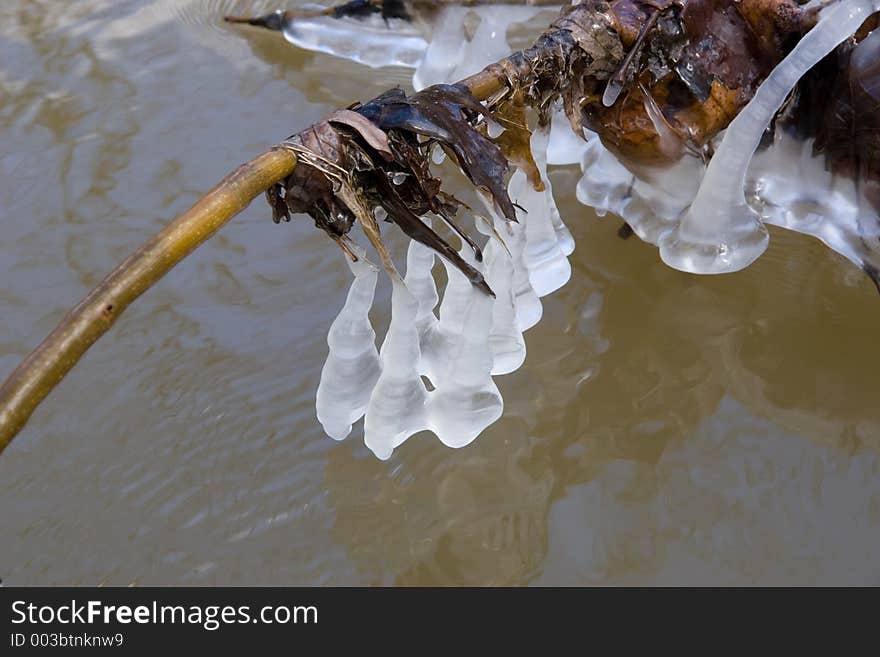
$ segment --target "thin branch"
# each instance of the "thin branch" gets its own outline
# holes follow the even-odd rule
[[[0,453],[5,448],[25,424],[37,406],[62,379],[94,342],[110,328],[125,309],[177,264],[222,227],[268,187],[291,173],[296,165],[296,155],[287,149],[273,148],[239,167],[231,173],[187,211],[178,217],[125,260],[64,317],[58,326],[11,374],[0,388]]]
[[[10,375],[0,388],[0,454],[24,426],[36,408],[79,360],[94,342],[106,332],[129,305],[158,281],[176,265],[250,204],[253,199],[292,173],[298,159],[290,149],[275,147],[237,168],[186,212],[175,219],[123,262],[66,315],[58,326]],[[503,89],[509,81],[501,66],[494,64],[461,82],[479,99],[483,100]]]

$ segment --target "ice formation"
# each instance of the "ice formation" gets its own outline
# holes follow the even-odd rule
[[[293,20],[283,21],[282,32],[287,41],[303,49],[330,54],[372,67],[399,66],[415,69],[413,84],[416,89],[463,78],[510,54],[511,50],[507,35],[511,25],[527,22],[543,11],[555,7],[520,5],[489,5],[473,7],[448,5],[439,9],[429,22],[417,17],[412,21],[382,17],[378,14],[358,17],[298,16]],[[478,22],[471,35],[469,29],[474,18]],[[320,8],[316,5],[306,5],[303,9]]]
[[[394,18],[383,19],[377,13],[367,17],[355,18],[348,17],[334,18],[330,16],[300,17],[292,21],[285,21],[282,32],[289,42],[303,49],[325,53],[348,59],[371,67],[400,66],[414,68],[419,64],[428,48],[428,43],[420,27],[402,19]]]
[[[353,249],[360,259],[355,262],[348,262],[354,277],[345,304],[331,326],[327,338],[329,353],[322,372],[316,400],[317,416],[327,434],[338,441],[350,434],[353,423],[360,419],[366,411],[371,391],[375,385],[380,373],[379,356],[375,343],[375,333],[370,322],[368,314],[373,302],[378,270],[366,259],[364,250],[352,244]]]
[[[430,44],[413,77],[413,84],[416,90],[432,85],[462,79],[477,72],[490,63],[496,62],[510,54],[511,48],[507,40],[507,33],[511,25],[528,21],[547,8],[527,5],[487,5],[478,7],[447,6],[441,10],[433,26]],[[469,40],[467,35],[466,24],[469,16],[478,18],[479,23]]]
[[[502,415],[503,401],[492,377],[513,372],[523,363],[527,351],[522,333],[539,322],[542,311],[540,299],[568,281],[571,269],[566,256],[573,250],[573,241],[557,212],[546,170],[547,131],[533,134],[532,145],[545,190],[534,191],[521,171],[515,172],[507,187],[512,200],[526,211],[519,213],[519,223],[506,222],[487,204],[494,225],[490,228],[475,217],[476,227],[487,236],[482,262],[476,262],[470,249],[463,248],[460,255],[483,273],[495,293],[494,300],[474,287],[456,267],[452,266],[428,248],[412,240],[408,247],[404,280],[393,280],[391,322],[377,356],[374,335],[368,316],[376,280],[376,270],[363,259],[351,265],[354,278],[345,305],[332,326],[328,342],[330,351],[321,375],[318,396],[318,418],[327,433],[338,440],[347,436],[356,420],[364,416],[365,443],[379,458],[388,459],[395,448],[416,432],[431,431],[448,447],[465,447]],[[447,281],[441,300],[432,271],[439,258],[446,269]]]
[[[842,0],[822,11],[818,24],[802,38],[780,64],[776,66],[760,86],[748,104],[728,126],[725,135],[710,162],[695,198],[677,226],[660,240],[660,255],[665,263],[675,268],[696,273],[722,273],[736,271],[748,266],[766,250],[769,236],[762,222],[746,201],[744,192],[749,165],[764,132],[791,91],[805,73],[855,32],[873,11],[880,9],[880,0]]]
[[[676,268],[705,275],[742,269],[762,253],[767,243],[765,223],[815,236],[867,271],[880,265],[880,247],[874,246],[880,237],[880,221],[876,207],[866,200],[854,179],[829,172],[824,155],[813,153],[813,139],[802,140],[783,130],[776,130],[773,144],[754,153],[765,130],[799,77],[841,42],[850,37],[871,13],[880,10],[879,0],[843,0],[824,9],[819,22],[769,76],[750,103],[714,142],[715,152],[707,168],[700,158],[687,154],[672,166],[661,168],[645,166],[628,168],[602,144],[598,136],[585,129],[586,141],[578,143],[561,114],[554,115],[548,157],[550,163],[569,163],[579,157],[583,175],[576,189],[577,199],[601,213],[612,211],[622,217],[643,240],[659,246],[663,261]],[[875,56],[880,33],[876,30],[854,49],[853,58]]]
[[[770,74],[749,104],[710,145],[715,151],[707,166],[702,158],[686,151],[673,166],[629,166],[618,159],[592,131],[576,136],[560,107],[553,113],[550,128],[536,131],[530,143],[545,189],[535,192],[522,171],[515,171],[508,184],[509,197],[521,208],[519,224],[502,220],[487,202],[488,220],[474,216],[475,226],[486,238],[482,262],[475,262],[468,248],[460,254],[483,273],[496,298],[479,293],[459,272],[426,247],[414,241],[408,247],[405,279],[393,281],[391,325],[378,352],[368,316],[377,274],[364,260],[351,265],[354,278],[348,298],[328,337],[330,350],[318,390],[318,418],[329,435],[342,440],[363,415],[366,445],[382,460],[414,433],[431,430],[446,446],[466,446],[502,414],[503,401],[492,377],[513,372],[523,364],[527,348],[522,334],[541,320],[541,297],[564,285],[572,273],[567,259],[575,245],[555,206],[546,164],[580,164],[583,175],[576,188],[577,199],[601,213],[612,212],[622,217],[642,239],[659,246],[662,259],[673,267],[696,273],[718,273],[741,269],[758,257],[767,245],[767,223],[815,236],[867,270],[880,264],[880,216],[853,178],[829,172],[824,155],[814,153],[813,142],[777,128],[772,145],[758,150],[763,133],[800,77],[859,27],[868,15],[880,9],[880,0],[842,0],[823,9],[818,23]],[[375,66],[397,64],[413,67],[416,89],[466,76],[509,53],[506,35],[510,24],[527,21],[541,10],[535,7],[486,6],[475,8],[448,6],[438,12],[432,40],[405,23],[390,30],[378,19],[372,20],[370,38],[364,41],[362,20],[353,28],[338,20],[310,30],[304,21],[296,26],[311,37],[286,35],[293,42]],[[853,62],[872,72],[880,43],[879,29],[853,49]],[[449,278],[441,295],[432,273],[439,259]],[[667,126],[659,107],[645,106],[659,134]],[[475,13],[481,19],[469,40],[466,25]],[[440,165],[445,154],[436,148],[431,159]],[[680,140],[669,140],[669,148],[680,148]],[[358,40],[345,32],[357,28]]]

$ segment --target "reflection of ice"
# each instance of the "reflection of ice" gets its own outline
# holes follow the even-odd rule
[[[409,436],[426,429],[434,432],[443,443],[454,448],[467,445],[502,415],[503,400],[491,376],[513,372],[525,361],[526,349],[522,333],[540,320],[542,309],[539,297],[550,293],[568,281],[571,269],[566,257],[574,244],[556,209],[546,171],[547,132],[535,134],[532,144],[545,187],[540,193],[529,186],[522,171],[515,172],[509,184],[509,195],[528,212],[520,212],[519,223],[508,223],[489,209],[495,226],[475,223],[488,238],[482,262],[476,262],[468,247],[460,255],[483,273],[496,295],[494,299],[479,291],[454,267],[445,262],[448,280],[435,315],[439,296],[432,270],[437,258],[433,251],[416,242],[409,243],[405,281],[393,283],[391,324],[377,359],[367,316],[375,283],[375,272],[352,267],[356,275],[347,302],[333,326],[330,352],[319,389],[319,418],[330,436],[341,438],[348,434],[352,422],[365,413],[365,443],[383,460]]]
[[[765,584],[864,584],[866,573],[877,573],[878,560],[875,547],[880,537],[875,509],[880,499],[880,460],[870,450],[851,456],[833,447],[812,444],[795,435],[786,435],[776,425],[754,416],[738,402],[724,397],[713,415],[705,419],[690,437],[668,446],[656,463],[617,459],[607,462],[588,482],[568,489],[550,511],[548,566],[537,583],[544,585],[616,584],[637,581],[644,584],[724,584],[754,582]]]

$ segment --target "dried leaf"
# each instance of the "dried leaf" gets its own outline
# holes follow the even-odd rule
[[[382,193],[382,205],[397,224],[409,237],[431,248],[455,265],[474,285],[493,298],[494,294],[485,281],[482,274],[461,258],[458,252],[453,248],[438,235],[407,207],[392,184],[380,178],[380,189]]]
[[[384,130],[402,130],[421,135],[444,145],[452,151],[459,166],[473,184],[488,191],[507,220],[516,221],[515,209],[506,191],[505,179],[508,169],[507,162],[498,146],[478,131],[472,124],[480,114],[486,114],[488,110],[480,104],[466,88],[449,85],[434,85],[408,98],[401,89],[394,89],[355,110],[360,113]]]
[[[526,116],[525,95],[521,88],[517,88],[512,94],[501,102],[494,110],[494,119],[505,128],[504,132],[494,140],[505,157],[524,172],[533,188],[537,191],[543,191],[545,187],[533,157],[530,143],[531,131],[528,127]]]
[[[327,122],[332,123],[340,123],[348,126],[356,130],[371,147],[383,155],[387,160],[391,160],[393,156],[388,143],[387,135],[377,126],[362,115],[350,110],[340,110],[334,112],[327,117]]]

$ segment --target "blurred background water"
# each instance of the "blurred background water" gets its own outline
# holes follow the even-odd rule
[[[560,209],[577,242],[571,283],[544,300],[544,320],[526,335],[529,354],[523,369],[496,379],[506,401],[504,417],[467,448],[451,451],[430,435],[415,436],[383,463],[363,447],[361,427],[339,445],[325,436],[315,418],[314,396],[326,351],[325,333],[344,300],[350,276],[339,250],[304,218],[277,227],[259,200],[132,307],[62,383],[0,459],[0,577],[7,584],[880,584],[880,297],[861,272],[808,237],[774,231],[768,254],[736,276],[698,277],[667,269],[653,247],[617,237],[618,220],[598,217],[574,199],[577,168],[557,168],[552,175]],[[133,249],[237,165],[331,110],[411,80],[407,69],[373,70],[345,61],[299,51],[272,33],[224,26],[223,13],[258,14],[277,8],[271,1],[6,0],[0,6],[0,378],[4,378],[77,300]],[[388,286],[379,285],[376,326],[388,325]]]

